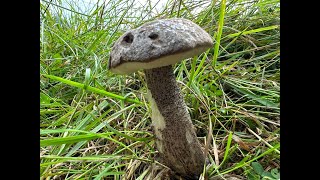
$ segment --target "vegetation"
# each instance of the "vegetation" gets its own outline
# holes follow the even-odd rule
[[[208,164],[204,165],[205,179],[214,179],[222,176],[227,178],[231,176],[246,179],[279,179],[280,169],[280,83],[279,0],[222,0],[218,1],[198,0],[139,1],[129,0],[91,1],[94,5],[83,11],[78,8],[83,1],[42,0],[40,8],[41,21],[40,28],[40,141],[40,171],[41,179],[156,179],[160,177],[164,179],[172,173],[158,161],[151,127],[150,110],[149,104],[145,97],[146,93],[146,82],[142,71],[127,75],[115,75],[107,70],[108,58],[113,42],[128,29],[136,27],[146,22],[160,18],[181,17],[189,19],[198,24],[211,35],[215,43],[214,47],[199,56],[175,65],[175,73],[186,102],[199,139],[208,159]],[[154,6],[163,3],[163,8],[159,9]]]

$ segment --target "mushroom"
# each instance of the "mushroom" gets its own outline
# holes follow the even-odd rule
[[[151,116],[154,133],[156,137],[156,145],[162,163],[170,168],[179,175],[187,179],[197,179],[202,172],[205,159],[201,146],[198,140],[189,114],[183,97],[177,84],[172,65],[183,60],[200,54],[212,46],[213,42],[209,34],[196,24],[189,20],[180,18],[174,18],[170,19],[162,19],[149,22],[137,28],[126,32],[115,42],[110,54],[108,69],[112,72],[118,74],[128,74],[140,70],[144,70],[148,89],[148,94],[152,112]]]

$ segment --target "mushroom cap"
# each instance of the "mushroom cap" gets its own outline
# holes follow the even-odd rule
[[[174,64],[184,59],[192,57],[200,54],[212,46],[213,42],[209,34],[196,24],[189,20],[180,18],[174,18],[170,19],[160,19],[146,23],[139,27],[128,31],[121,36],[114,44],[111,51],[109,61],[109,65],[108,67],[111,72],[118,74],[128,74],[141,69],[150,69]]]

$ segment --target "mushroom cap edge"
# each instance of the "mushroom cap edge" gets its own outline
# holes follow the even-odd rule
[[[108,69],[112,72],[118,74],[128,74],[143,69],[150,69],[174,64],[183,60],[200,54],[212,46],[213,42],[210,35],[199,26],[191,21],[186,19],[178,18],[173,18],[169,19],[160,19],[146,23],[139,27],[128,31],[121,36],[113,45],[110,55]]]

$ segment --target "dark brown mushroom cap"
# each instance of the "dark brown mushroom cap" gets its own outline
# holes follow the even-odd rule
[[[134,72],[140,69],[150,69],[174,64],[184,59],[192,57],[200,54],[213,45],[212,39],[209,34],[196,24],[189,20],[180,18],[174,18],[170,19],[162,19],[153,21],[145,24],[135,29],[126,32],[115,42],[110,54],[109,63],[109,70],[118,74],[126,74]]]

